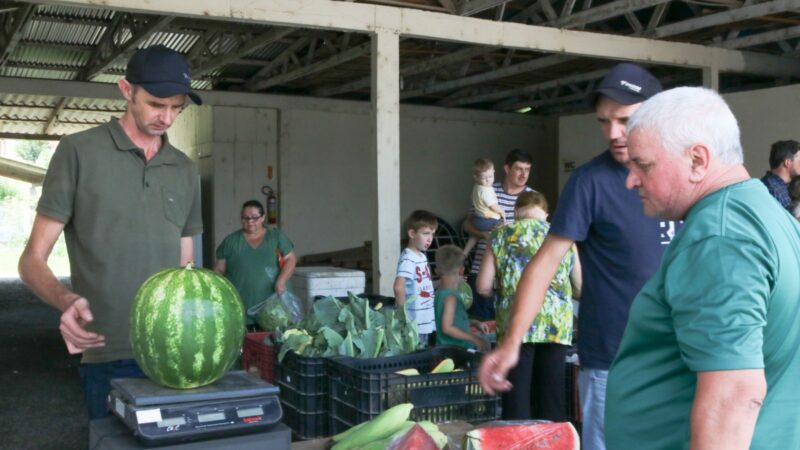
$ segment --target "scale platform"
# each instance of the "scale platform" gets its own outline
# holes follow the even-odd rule
[[[280,421],[282,414],[277,387],[243,371],[231,371],[212,384],[195,389],[179,390],[160,386],[145,378],[124,378],[111,380],[112,390],[108,398],[109,409],[124,422],[140,442],[146,445],[159,445],[245,434],[264,430],[271,425]]]

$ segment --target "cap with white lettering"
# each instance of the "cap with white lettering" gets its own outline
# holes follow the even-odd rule
[[[589,100],[594,106],[601,95],[605,96],[618,103],[625,105],[630,105],[643,102],[663,90],[659,81],[647,70],[637,65],[629,63],[621,63],[612,68],[611,70],[601,82],[598,87],[590,96]]]

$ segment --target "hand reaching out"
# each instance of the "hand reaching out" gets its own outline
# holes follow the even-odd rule
[[[105,345],[105,337],[94,332],[90,332],[85,329],[86,325],[93,321],[93,316],[89,307],[89,301],[82,297],[79,297],[62,313],[59,328],[68,350],[70,354],[76,354],[81,353],[89,348],[101,347]]]
[[[518,347],[513,347],[501,346],[484,356],[479,369],[479,380],[481,385],[485,392],[491,395],[510,390],[512,387],[511,383],[506,378],[509,370],[517,364],[519,351]]]

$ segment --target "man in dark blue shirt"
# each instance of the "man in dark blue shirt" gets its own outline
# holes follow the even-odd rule
[[[548,236],[523,274],[517,289],[511,314],[512,320],[506,338],[498,348],[484,359],[480,374],[481,384],[490,392],[509,389],[506,373],[516,364],[521,339],[541,307],[545,293],[563,256],[573,243],[577,243],[583,274],[583,291],[581,296],[578,332],[578,349],[581,367],[579,382],[583,417],[582,432],[582,448],[589,450],[604,449],[604,429],[605,385],[609,367],[616,354],[628,317],[628,312],[633,299],[645,282],[657,269],[664,250],[677,231],[675,222],[649,218],[644,215],[638,194],[625,188],[628,158],[626,125],[628,119],[643,101],[661,91],[661,85],[653,75],[639,66],[625,63],[618,65],[606,76],[593,96],[597,119],[608,144],[607,150],[576,170],[569,179],[561,195]]]
[[[800,174],[800,156],[798,156],[798,150],[800,150],[800,143],[794,140],[785,140],[773,143],[771,149],[769,160],[770,165],[770,169],[761,180],[766,186],[771,195],[786,209],[790,209],[791,200],[788,191],[788,185],[791,180]]]

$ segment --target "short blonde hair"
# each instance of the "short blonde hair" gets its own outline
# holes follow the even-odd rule
[[[438,248],[435,254],[436,269],[438,270],[440,275],[453,275],[458,274],[459,269],[463,267],[465,256],[461,248],[451,244],[447,244]]]
[[[546,198],[541,193],[534,191],[526,191],[519,195],[515,203],[514,209],[517,210],[527,208],[538,207],[546,213],[548,212],[548,204]]]
[[[481,174],[489,170],[494,170],[494,165],[492,161],[488,159],[484,158],[476,159],[473,165],[473,176],[477,177]]]

